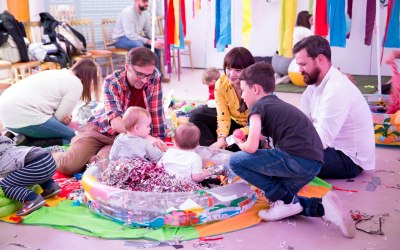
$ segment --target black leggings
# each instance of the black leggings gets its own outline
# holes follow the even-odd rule
[[[216,131],[217,129],[217,116],[213,114],[208,113],[194,112],[190,117],[189,121],[194,124],[199,128],[201,133],[200,142],[200,146],[209,146],[217,141],[217,135]],[[231,118],[231,124],[229,134],[232,134],[235,129],[243,128],[233,120]],[[235,152],[240,151],[239,147],[235,144],[231,146],[226,148],[227,150]]]

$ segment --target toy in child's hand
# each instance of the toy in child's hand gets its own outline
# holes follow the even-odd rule
[[[235,143],[234,137],[235,137],[244,142],[246,141],[246,138],[243,131],[239,129],[236,129],[233,133],[233,134],[225,138],[226,142],[226,143],[228,147],[229,147]]]
[[[233,135],[234,136],[239,139],[243,141],[243,142],[247,140],[246,139],[245,135],[243,131],[239,129],[235,129],[237,130],[234,130]]]

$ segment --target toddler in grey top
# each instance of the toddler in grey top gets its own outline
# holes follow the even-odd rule
[[[151,142],[147,138],[149,135],[151,128],[150,126],[151,122],[151,118],[150,113],[146,110],[140,107],[133,106],[128,108],[124,114],[123,119],[123,124],[126,130],[126,134],[122,133],[116,137],[109,156],[110,160],[117,160],[123,158],[128,159],[132,159],[136,157],[147,160],[153,163],[157,163],[161,158],[163,156],[163,152],[157,147],[153,146]]]

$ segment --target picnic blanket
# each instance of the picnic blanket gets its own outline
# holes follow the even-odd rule
[[[143,239],[159,241],[164,240],[170,240],[177,236],[182,240],[187,240],[216,235],[247,228],[258,224],[261,220],[258,216],[258,210],[268,208],[268,204],[265,198],[260,197],[254,206],[247,211],[232,218],[203,225],[184,227],[178,227],[166,226],[157,229],[145,228],[135,228],[126,226],[100,216],[90,211],[85,204],[80,204],[72,200],[67,200],[66,197],[71,193],[81,188],[78,180],[56,173],[54,178],[60,185],[63,191],[60,195],[54,198],[47,199],[45,206],[30,214],[24,217],[19,217],[14,214],[0,218],[1,221],[12,223],[20,223],[28,225],[33,225],[44,226],[72,232],[79,234],[109,239]],[[321,197],[330,190],[332,189],[332,185],[316,177],[312,182],[303,188],[298,195],[309,197]]]

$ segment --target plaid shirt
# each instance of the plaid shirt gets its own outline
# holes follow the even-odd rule
[[[107,76],[104,81],[104,107],[91,117],[89,118],[88,122],[98,127],[98,132],[107,135],[114,135],[116,134],[111,127],[110,122],[114,117],[122,117],[124,112],[128,109],[132,94],[130,90],[130,86],[127,81],[126,73],[125,69],[115,71],[110,75]],[[150,113],[152,120],[152,135],[163,139],[165,137],[164,116],[163,112],[161,78],[161,74],[157,69],[155,74],[144,87],[143,96],[147,109]]]

